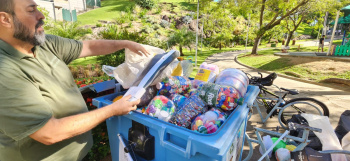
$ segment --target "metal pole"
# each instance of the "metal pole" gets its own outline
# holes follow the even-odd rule
[[[199,11],[199,0],[197,0],[197,21],[196,36],[196,45],[195,60],[195,67],[197,67],[197,58],[198,44],[198,25]]]
[[[329,44],[328,52],[327,53],[327,57],[329,55],[333,40],[335,33],[335,32],[337,25],[340,12],[338,9],[337,15],[333,29],[331,40]]]
[[[245,50],[247,50],[247,44],[249,31],[250,23],[250,12],[249,14],[248,23],[248,27],[246,39],[245,46]]]

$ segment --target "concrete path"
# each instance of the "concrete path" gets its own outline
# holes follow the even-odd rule
[[[343,111],[350,109],[350,92],[328,87],[322,86],[316,84],[303,82],[290,79],[278,76],[274,83],[276,86],[292,89],[297,89],[301,93],[296,97],[311,97],[321,101],[327,105],[329,109],[330,113],[330,119],[331,123],[334,128],[336,127],[341,114]],[[217,65],[221,69],[232,68],[236,68],[253,75],[258,75],[256,69],[248,68],[239,64],[235,62],[235,57],[241,53],[245,52],[247,51],[239,51],[237,52],[229,52],[212,55],[212,56],[207,58],[205,62],[210,63]],[[254,113],[251,119],[248,121],[247,132],[251,138],[256,138],[254,132],[253,127],[261,127],[266,129],[273,130],[279,125],[278,121],[276,117],[269,119],[266,123],[262,125],[257,123],[261,121],[259,115],[255,109]],[[259,159],[261,155],[259,153],[257,144],[253,143],[254,149],[254,154],[251,160],[253,161]],[[247,145],[244,148],[243,156],[247,156],[249,148]],[[268,75],[265,72],[264,75]]]

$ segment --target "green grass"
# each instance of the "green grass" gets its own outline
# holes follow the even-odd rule
[[[85,66],[89,64],[97,64],[97,56],[91,56],[93,57],[80,58],[73,61],[68,65],[72,66]]]
[[[121,11],[125,11],[126,8],[136,5],[134,1],[126,0],[103,0],[105,1],[101,1],[101,8],[98,8],[87,12],[80,15],[78,15],[78,20],[81,24],[82,25],[94,25],[98,23],[98,20],[113,21],[119,15]],[[193,3],[189,3],[184,0],[162,0],[159,2],[171,2],[178,6],[173,10],[176,11],[186,10],[190,10],[194,11],[197,4]]]
[[[98,20],[102,20],[111,21],[115,18],[120,14],[120,11],[123,11],[128,7],[134,6],[135,2],[127,0],[103,0],[105,1],[101,1],[101,8],[98,8],[87,12],[80,15],[78,15],[78,21],[81,22],[82,25],[92,25],[98,23]]]
[[[340,40],[334,40],[332,44],[337,45],[341,45],[342,41],[342,39],[338,39]]]
[[[316,81],[318,82],[328,78],[341,78],[350,79],[350,71],[342,72],[336,72],[338,71],[330,72],[318,71],[312,70],[308,68],[302,64],[291,64],[291,58],[287,57],[283,57],[272,55],[276,52],[281,52],[277,49],[268,49],[270,50],[259,51],[259,56],[247,56],[251,53],[246,53],[243,55],[239,56],[238,60],[243,63],[249,66],[259,69],[263,70],[272,71],[279,73],[285,74],[287,71],[296,73],[300,75],[305,79]],[[306,48],[301,48],[301,50],[306,52],[311,51],[317,51],[317,47],[308,47]],[[295,52],[298,48],[293,48],[288,52]],[[325,51],[329,50],[325,47]],[[314,60],[317,61],[317,59]]]

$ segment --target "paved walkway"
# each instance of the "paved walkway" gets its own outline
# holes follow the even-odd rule
[[[345,91],[323,86],[317,85],[316,84],[303,82],[290,79],[279,76],[274,82],[277,86],[293,89],[297,89],[300,93],[297,97],[311,97],[320,100],[328,106],[330,113],[330,120],[333,127],[336,127],[339,119],[342,112],[350,108],[350,92]],[[253,75],[258,75],[256,69],[248,68],[239,64],[235,62],[235,57],[241,53],[245,52],[247,51],[240,51],[236,52],[229,52],[217,54],[211,56],[204,62],[211,63],[217,65],[221,69],[232,68],[236,68]],[[264,125],[258,124],[259,121],[261,121],[258,114],[255,109],[252,118],[248,121],[247,132],[251,138],[256,138],[255,133],[254,135],[253,127],[261,127],[267,129],[273,130],[279,125],[277,117],[269,119]],[[254,154],[251,160],[258,160],[261,156],[258,151],[258,147],[257,144],[253,144],[254,148]],[[243,157],[247,155],[249,147],[245,145]],[[267,73],[263,74],[267,76]]]

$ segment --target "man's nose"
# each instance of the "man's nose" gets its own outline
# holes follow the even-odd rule
[[[38,17],[37,15],[38,20],[45,19],[45,16],[41,13],[43,12],[38,11]]]

